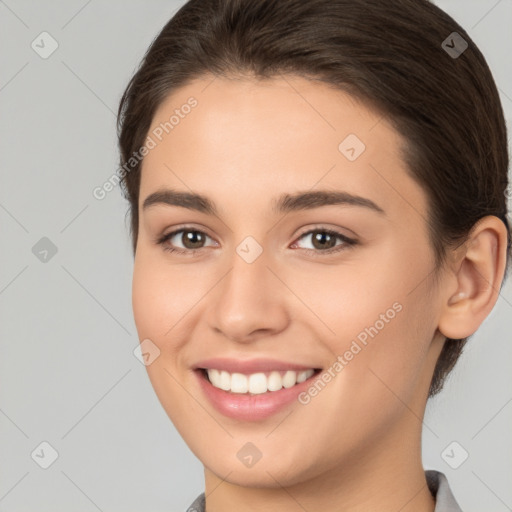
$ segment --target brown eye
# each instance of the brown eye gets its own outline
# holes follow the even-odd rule
[[[164,250],[171,252],[174,252],[182,254],[192,254],[206,247],[205,245],[206,239],[212,239],[203,232],[195,229],[182,229],[184,228],[174,231],[161,237],[157,242],[159,244],[163,246]]]
[[[311,252],[317,255],[322,253],[327,254],[340,251],[354,246],[358,243],[357,240],[349,238],[342,234],[329,229],[316,228],[318,229],[311,230],[301,235],[298,240],[309,238],[311,239],[311,247],[305,247],[304,250]],[[294,245],[298,246],[297,241]],[[342,241],[338,244],[338,240]]]
[[[205,237],[204,233],[198,231],[186,230],[182,230],[181,233],[183,233],[181,237],[181,241],[185,247],[185,248],[190,249],[195,249],[200,248],[202,243],[204,243]]]
[[[313,234],[312,238],[312,242],[314,247],[318,249],[328,249],[334,247],[336,244],[336,237],[333,235],[324,231],[316,231],[311,233]]]

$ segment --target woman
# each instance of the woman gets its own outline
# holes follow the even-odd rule
[[[426,0],[190,0],[174,15],[151,45],[122,98],[119,109],[119,138],[124,191],[129,201],[134,256],[133,307],[139,338],[153,357],[146,363],[149,376],[160,402],[189,447],[205,466],[205,492],[190,506],[189,511],[261,510],[446,512],[460,510],[443,473],[423,470],[421,459],[421,427],[427,399],[439,391],[467,341],[491,312],[505,278],[511,249],[506,200],[508,155],[506,129],[498,93],[485,59],[464,30],[445,13]]]

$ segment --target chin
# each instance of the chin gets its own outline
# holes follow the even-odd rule
[[[263,488],[281,488],[281,486],[293,486],[313,477],[313,467],[298,467],[297,462],[300,458],[291,461],[280,459],[279,449],[274,454],[270,455],[264,461],[264,456],[250,467],[246,467],[235,455],[227,457],[220,454],[213,454],[210,452],[206,458],[199,457],[205,467],[219,478],[227,481],[232,484],[244,487]]]

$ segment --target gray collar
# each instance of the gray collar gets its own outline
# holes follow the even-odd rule
[[[456,501],[453,495],[446,477],[443,473],[435,470],[427,470],[425,472],[428,486],[432,494],[436,499],[436,503],[435,512],[463,512]]]

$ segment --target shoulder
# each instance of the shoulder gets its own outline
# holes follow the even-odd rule
[[[201,493],[188,508],[185,512],[205,512],[205,494]]]
[[[454,497],[446,477],[444,474],[436,470],[426,470],[425,473],[429,489],[436,500],[435,512],[462,512],[462,510]]]

